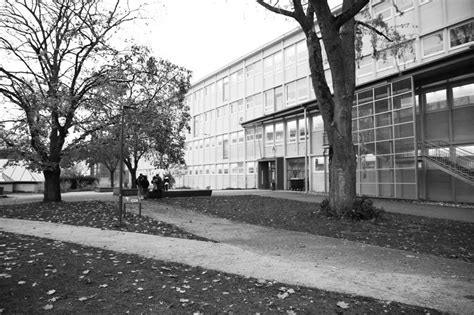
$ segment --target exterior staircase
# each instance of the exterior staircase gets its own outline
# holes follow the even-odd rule
[[[443,171],[464,182],[474,186],[474,154],[470,152],[457,148],[455,155],[450,149],[450,143],[443,141],[425,141],[419,144],[419,156],[422,160]]]

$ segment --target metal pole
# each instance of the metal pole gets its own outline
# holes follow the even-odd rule
[[[124,107],[122,104],[121,109],[121,115],[120,136],[120,148],[119,169],[119,207],[118,211],[119,215],[119,222],[120,226],[122,225],[122,221],[123,201],[123,194],[122,196],[123,190],[123,149],[124,145],[123,141],[124,135]]]
[[[309,192],[308,188],[309,184],[309,179],[308,160],[308,132],[307,113],[307,107],[304,107],[304,112],[305,132],[305,167],[304,165],[305,170],[305,174],[304,178],[305,184],[305,193],[307,193]]]

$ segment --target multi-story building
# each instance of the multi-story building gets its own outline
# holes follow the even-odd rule
[[[365,45],[356,70],[357,90],[353,110],[353,140],[358,149],[357,189],[359,194],[388,198],[421,199],[464,202],[474,202],[474,175],[473,170],[474,146],[474,2],[467,0],[395,0],[397,11],[391,1],[372,0],[369,10],[373,16],[381,15],[389,25],[409,25],[402,30],[411,39],[407,44],[412,46],[401,56],[392,56],[388,50],[386,58],[373,59],[371,45]],[[188,135],[186,153],[187,172],[177,184],[192,187],[219,189],[231,188],[300,189],[318,192],[328,192],[328,152],[324,137],[324,128],[311,85],[304,33],[296,29],[257,49],[207,76],[193,85],[187,99],[192,115],[192,132]],[[331,82],[329,67],[325,61],[327,79]]]

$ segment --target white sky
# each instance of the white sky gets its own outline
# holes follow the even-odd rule
[[[222,67],[236,59],[258,48],[270,41],[297,27],[297,22],[266,10],[257,4],[255,0],[160,0],[159,4],[155,3],[149,13],[157,17],[147,22],[147,27],[133,27],[138,30],[131,36],[137,44],[143,44],[151,47],[155,56],[168,59],[172,62],[193,71],[193,81],[196,81]]]

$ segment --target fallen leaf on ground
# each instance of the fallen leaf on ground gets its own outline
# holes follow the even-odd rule
[[[347,309],[349,308],[349,304],[342,301],[339,301],[336,305],[341,308],[343,309]]]
[[[82,302],[90,299],[95,297],[96,295],[97,297],[97,294],[93,294],[93,295],[82,297],[81,296],[78,300]]]
[[[280,299],[284,299],[288,297],[289,295],[289,293],[287,292],[283,292],[285,293],[281,293],[276,296]]]

